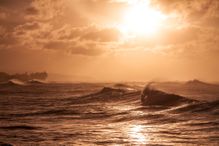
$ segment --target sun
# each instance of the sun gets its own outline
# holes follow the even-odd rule
[[[166,16],[159,11],[151,7],[148,1],[138,2],[138,1],[129,5],[131,6],[124,12],[124,16],[123,17],[122,22],[119,26],[119,30],[125,35],[132,36],[139,36],[145,35],[149,36],[155,33],[159,30],[162,25],[162,24],[166,18]]]

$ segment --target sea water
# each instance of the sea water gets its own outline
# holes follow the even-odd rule
[[[160,89],[190,97],[195,98],[199,102],[184,103],[170,106],[162,105],[155,105],[145,106],[141,104],[140,95],[143,87],[142,84],[133,83],[125,84],[111,84],[65,83],[49,83],[45,84],[20,85],[12,84],[2,84],[0,87],[0,142],[13,145],[69,145],[219,145],[219,91],[217,86],[211,87],[205,87],[209,89],[204,91],[204,85],[200,90],[189,85],[189,87],[174,85],[159,86]]]

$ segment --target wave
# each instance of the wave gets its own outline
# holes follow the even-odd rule
[[[153,83],[149,83],[144,89],[142,92],[141,97],[141,101],[143,105],[175,105],[183,103],[193,102],[197,101],[175,94],[169,93],[167,93],[163,91],[151,88],[151,86],[149,86]]]
[[[145,106],[157,106],[155,105],[162,106],[175,106],[188,103],[192,103],[199,102],[196,100],[187,98],[176,94],[168,93],[165,92],[160,90],[150,88],[150,84],[146,86],[146,87],[142,92],[139,90],[130,90],[123,88],[122,90],[121,88],[107,87],[102,88],[101,90],[95,93],[72,99],[71,97],[71,101],[70,105],[71,104],[95,102],[120,102],[121,104],[125,103],[130,102],[129,104],[136,103],[138,102]]]
[[[95,93],[91,94],[76,98],[72,99],[69,100],[73,101],[70,103],[80,103],[97,102],[111,102],[127,100],[138,100],[139,94],[140,96],[140,91],[134,91],[126,89],[115,88],[109,87],[103,87],[100,91]]]
[[[11,130],[22,130],[20,129],[25,130],[34,130],[40,128],[38,127],[31,126],[25,125],[17,125],[15,126],[10,126],[0,127],[0,129]]]
[[[74,110],[64,109],[53,109],[49,110],[36,112],[25,113],[11,114],[10,113],[10,117],[24,117],[39,116],[48,116],[63,115],[74,115],[79,114],[79,112]],[[2,115],[3,119],[5,115]]]
[[[137,88],[135,86],[127,84],[119,83],[115,84],[114,85],[115,88],[123,89],[131,91],[137,91]]]
[[[26,83],[21,81],[17,79],[12,79],[6,82],[1,83],[1,85],[10,86],[25,86],[26,84]]]
[[[120,89],[107,87],[105,87],[99,92],[97,93],[102,94],[108,94],[111,93],[109,94],[116,93],[123,93],[126,91],[124,89]]]
[[[29,84],[33,85],[46,84],[46,82],[41,80],[35,79],[31,80],[29,80],[28,83]]]
[[[123,87],[121,88],[125,87],[123,88],[129,88],[130,86],[126,84],[120,83],[116,83],[118,84],[114,84],[114,87],[120,87],[118,88]]]
[[[10,86],[8,87],[13,86],[26,86],[37,85],[41,85],[46,84],[46,82],[41,80],[33,79],[35,80],[30,80],[26,82],[16,79],[13,79],[9,80],[10,81],[0,83],[1,86]]]
[[[173,112],[178,112],[176,113],[185,112],[200,113],[209,113],[217,115],[219,114],[219,100],[215,100],[217,101],[205,102],[198,102],[187,104],[186,104],[183,106],[178,107],[173,110]]]

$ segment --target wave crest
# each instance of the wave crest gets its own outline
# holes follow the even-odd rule
[[[13,86],[24,86],[27,84],[17,79],[12,79],[6,82],[0,84],[2,85]]]
[[[144,89],[142,92],[141,97],[141,101],[143,105],[174,105],[187,102],[193,102],[196,100],[189,99],[185,97],[176,94],[168,93],[167,93],[163,91],[152,88],[151,85],[153,83],[149,83]]]

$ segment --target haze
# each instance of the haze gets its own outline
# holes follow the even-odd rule
[[[160,80],[189,80],[195,78],[208,81],[219,81],[219,70],[218,66],[219,58],[219,32],[218,28],[219,24],[219,1],[215,0],[186,0],[182,1],[178,0],[85,0],[0,0],[0,71],[9,72],[7,73],[46,71],[53,76],[52,80],[87,81],[91,82],[96,81],[137,81]]]

